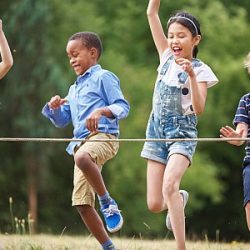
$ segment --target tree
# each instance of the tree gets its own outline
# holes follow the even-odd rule
[[[19,3],[14,3],[10,7],[10,9],[6,15],[8,20],[9,39],[14,56],[15,65],[12,71],[4,85],[3,103],[5,104],[3,111],[7,124],[11,124],[7,129],[12,137],[37,137],[41,136],[44,130],[40,125],[43,123],[40,113],[40,108],[42,104],[43,90],[43,86],[45,81],[45,77],[50,73],[50,66],[47,62],[46,33],[46,17],[49,11],[46,3],[36,2],[29,0],[24,0]],[[14,146],[18,149],[15,154],[21,167],[26,169],[28,196],[30,218],[34,220],[34,232],[36,231],[37,215],[37,210],[38,204],[37,200],[38,186],[40,172],[46,160],[41,152],[45,151],[38,144],[26,144]]]

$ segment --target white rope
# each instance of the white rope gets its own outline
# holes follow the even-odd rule
[[[84,142],[88,141],[97,142],[105,142],[109,141],[126,142],[168,142],[187,141],[208,142],[217,142],[236,141],[250,141],[250,138],[185,138],[165,139],[151,139],[127,138],[107,139],[90,139],[82,138],[84,139],[63,138],[18,138],[4,137],[0,137],[0,142],[69,142],[73,141],[78,142]]]

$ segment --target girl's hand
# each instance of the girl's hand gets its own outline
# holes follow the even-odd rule
[[[2,20],[0,18],[0,33],[2,30]]]
[[[193,63],[189,60],[185,58],[179,58],[175,60],[176,64],[180,65],[185,72],[187,72],[190,77],[196,76],[195,75],[192,64]]]
[[[48,103],[48,106],[52,109],[57,109],[62,105],[67,102],[68,102],[68,100],[60,97],[61,96],[57,95],[53,97],[52,97]]]

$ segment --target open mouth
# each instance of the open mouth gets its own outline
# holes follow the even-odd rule
[[[80,65],[74,65],[72,66],[75,71],[79,71],[80,69]]]
[[[180,55],[180,54],[182,50],[180,47],[173,47],[172,50],[173,50],[173,54],[176,56]]]

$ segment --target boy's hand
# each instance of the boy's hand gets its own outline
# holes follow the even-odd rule
[[[86,125],[87,129],[91,132],[97,132],[98,128],[98,126],[99,120],[102,115],[102,110],[100,109],[96,109],[96,110],[92,112],[86,120]]]
[[[61,96],[57,95],[53,97],[52,97],[48,103],[48,106],[52,109],[57,109],[62,105],[67,102],[68,102],[68,100],[60,97]]]
[[[105,116],[109,118],[114,118],[113,114],[110,109],[106,107],[101,107],[103,108],[99,108],[93,111],[86,120],[86,125],[87,129],[91,132],[98,132],[98,124],[101,117],[101,116]]]
[[[228,126],[225,126],[220,129],[221,136],[220,134],[221,139],[222,138],[241,138],[243,137],[244,129],[242,129],[238,131],[234,130],[232,127]],[[239,146],[242,145],[242,141],[226,141],[229,143],[233,145]]]

